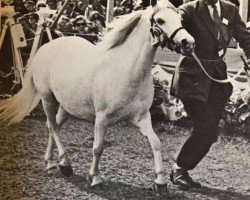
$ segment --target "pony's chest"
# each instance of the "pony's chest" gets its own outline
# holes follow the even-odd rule
[[[153,89],[151,89],[151,87],[146,88],[142,87],[140,87],[136,89],[134,88],[130,88],[130,92],[124,93],[119,95],[119,97],[117,96],[110,97],[110,99],[107,99],[107,108],[109,109],[106,111],[112,114],[110,115],[120,119],[127,118],[132,118],[139,113],[143,113],[149,110],[153,100]]]

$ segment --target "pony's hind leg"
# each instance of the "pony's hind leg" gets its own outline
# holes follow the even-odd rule
[[[104,142],[105,134],[107,130],[108,125],[107,121],[108,122],[107,118],[105,116],[99,115],[97,114],[95,122],[94,135],[93,154],[93,159],[91,167],[89,173],[89,178],[90,186],[93,187],[102,183],[101,178],[99,173],[99,169],[98,167],[101,155],[102,155],[104,148]]]
[[[57,167],[57,163],[56,162],[53,158],[53,150],[55,146],[55,142],[53,138],[53,136],[51,132],[49,132],[49,136],[48,141],[46,152],[44,156],[44,158],[46,166],[46,170],[49,170]],[[48,123],[49,122],[45,123],[48,124]]]
[[[149,112],[148,111],[145,115],[139,118],[135,118],[132,122],[133,124],[139,128],[140,132],[148,138],[150,144],[153,151],[155,166],[156,180],[155,178],[154,182],[156,185],[161,185],[166,186],[167,182],[166,177],[165,179],[163,164],[161,152],[161,143],[158,137],[155,133],[152,127],[151,117]]]
[[[56,116],[56,121],[58,125],[58,129],[60,130],[63,124],[68,120],[69,116],[69,115],[60,104],[58,112]]]
[[[50,131],[46,152],[44,157],[46,165],[46,170],[49,170],[57,167],[57,164],[55,160],[54,162],[53,155],[53,151],[55,147],[55,141],[51,132]],[[60,104],[56,117],[56,121],[58,128],[58,132],[62,126],[67,120],[69,115],[68,114],[63,108]],[[49,122],[47,118],[47,127],[49,127]]]
[[[57,167],[57,164],[55,160],[54,162],[53,155],[53,150],[55,146],[55,142],[51,133],[49,133],[49,137],[48,142],[47,149],[44,157],[46,165],[46,170],[49,170]],[[56,116],[56,121],[58,126],[58,130],[59,132],[62,126],[67,120],[69,118],[69,114],[65,111],[63,107],[60,104],[58,112]],[[47,124],[49,123],[47,120]]]
[[[49,140],[46,153],[45,154],[45,161],[48,164],[53,162],[52,158],[54,145],[56,144],[57,147],[59,152],[59,157],[60,161],[59,166],[61,173],[67,176],[71,175],[73,173],[68,156],[63,144],[62,144],[58,135],[59,131],[59,126],[56,121],[56,116],[58,109],[58,103],[52,94],[51,96],[44,98],[42,98],[42,102],[46,116],[47,116],[47,124],[49,131]],[[47,164],[47,168],[50,167]]]

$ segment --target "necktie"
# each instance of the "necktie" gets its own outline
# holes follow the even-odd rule
[[[213,8],[213,12],[212,19],[215,24],[215,28],[217,33],[217,39],[218,39],[220,43],[222,39],[223,37],[227,42],[228,40],[228,34],[225,26],[222,22],[219,16],[218,10],[216,5],[214,3],[212,6]]]

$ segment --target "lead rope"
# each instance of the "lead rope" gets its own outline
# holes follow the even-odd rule
[[[241,58],[243,62],[245,67],[244,68],[247,78],[247,81],[250,89],[250,74],[248,70],[250,70],[250,68],[247,62],[241,54],[240,58]]]
[[[208,77],[212,80],[219,83],[228,83],[236,79],[244,70],[244,66],[233,76],[223,80],[219,80],[214,78],[209,75],[205,69],[197,56],[194,52],[194,50],[191,54],[197,62],[201,68],[207,76]]]

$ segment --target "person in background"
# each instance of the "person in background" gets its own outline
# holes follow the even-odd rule
[[[24,7],[26,8],[27,12],[28,13],[32,13],[36,11],[36,9],[34,1],[30,0],[26,0],[25,2],[24,0]]]
[[[90,15],[92,11],[97,11],[100,15],[101,18],[103,19],[101,19],[104,23],[105,19],[106,9],[105,7],[101,5],[99,0],[91,0],[90,3],[89,7],[88,5],[85,11],[85,16],[88,20],[90,17]]]
[[[171,90],[171,94],[179,98],[183,103],[186,111],[190,117],[193,123],[193,131],[183,145],[171,170],[170,179],[173,183],[186,188],[197,188],[202,187],[200,183],[193,180],[189,175],[189,171],[195,168],[208,152],[211,146],[218,139],[218,125],[226,103],[232,93],[232,83],[218,83],[210,79],[203,71],[195,59],[191,55],[187,55],[182,61],[179,67],[179,72],[175,74]],[[222,80],[227,78],[227,66],[223,59],[232,37],[234,37],[244,51],[250,64],[250,33],[247,31],[245,23],[241,20],[237,7],[233,4],[227,1],[221,0],[197,0],[184,4],[178,8],[182,19],[182,26],[195,38],[195,47],[194,51],[202,63],[209,75],[216,79]]]
[[[29,20],[31,31],[32,29],[35,33],[37,29],[37,23],[39,19],[39,18],[38,14],[34,13],[30,14],[29,15]]]
[[[45,1],[43,0],[38,0],[36,4],[36,10],[39,11],[41,7],[42,8],[46,8],[47,6]]]
[[[28,63],[28,61],[31,49],[33,44],[33,40],[35,36],[35,33],[31,28],[29,21],[29,14],[27,14],[22,16],[17,19],[17,23],[21,24],[23,28],[24,33],[27,44],[27,46],[25,47],[20,48],[21,52],[21,54],[24,66]]]
[[[79,34],[86,34],[88,33],[87,24],[87,19],[84,17],[80,17],[76,19],[73,24],[74,24],[75,30],[77,30]]]
[[[121,3],[121,4],[124,8],[124,14],[128,14],[132,12],[134,10],[134,6],[132,1],[130,0],[123,0]]]
[[[124,6],[122,6],[121,2],[122,4],[122,0],[116,0],[116,6],[114,8],[114,17],[117,16],[125,14],[125,10]]]
[[[87,21],[87,33],[90,34],[96,34],[97,36],[98,32],[98,27],[96,26],[97,25],[90,21]]]
[[[60,1],[57,1],[56,8],[58,10],[60,10],[61,9],[63,5],[63,1],[62,0],[58,0]]]
[[[102,34],[100,33],[102,33],[104,28],[105,28],[105,23],[102,17],[99,12],[95,11],[93,11],[90,13],[89,20],[89,21],[93,22],[96,26],[98,29],[98,33]]]
[[[63,13],[63,15],[69,18],[70,19],[74,18],[78,15],[80,14],[75,11],[74,10],[74,3],[73,2],[69,2],[66,7]]]
[[[56,10],[57,8],[57,1],[55,0],[47,0],[48,7],[52,10]]]
[[[69,36],[70,35],[75,32],[73,29],[73,25],[71,21],[67,21],[64,26],[63,31],[64,35],[67,35],[67,32]]]
[[[66,16],[62,15],[58,21],[58,25],[57,30],[61,32],[63,32],[65,27],[66,23],[70,21],[70,19]]]
[[[75,6],[74,9],[74,11],[80,14],[81,15],[85,15],[85,12],[88,5],[88,1],[78,1]]]

